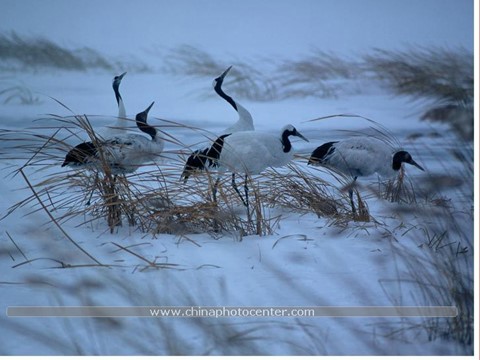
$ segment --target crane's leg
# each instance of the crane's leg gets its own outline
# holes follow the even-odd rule
[[[248,191],[249,193],[248,184],[248,177],[246,174],[245,177],[244,189],[245,195],[245,203],[247,208],[247,212],[249,209],[249,196]]]
[[[217,203],[217,199],[216,194],[217,194],[218,186],[220,181],[220,177],[217,177],[216,181],[215,182],[213,187],[212,192],[213,201],[216,203]]]
[[[95,190],[96,183],[99,181],[98,174],[99,173],[95,173],[95,178],[93,182],[95,182],[94,183],[90,192],[90,194],[87,201],[86,202],[86,206],[90,206],[91,204],[91,200],[93,196],[93,194]]]
[[[355,205],[353,199],[353,190],[351,187],[349,190],[349,196],[352,209],[353,216],[354,215],[356,214],[356,210]]]
[[[217,194],[218,186],[220,182],[220,176],[217,176],[217,177],[212,189],[212,194],[213,202],[215,207],[218,207],[217,196],[216,197]],[[219,228],[218,218],[219,217],[215,216],[213,218],[213,228],[214,232],[219,232],[220,226]]]
[[[349,194],[352,210],[353,215],[355,216],[356,214],[356,210],[355,205],[353,199],[353,187],[357,185],[356,184],[357,176],[355,176],[352,183],[350,188],[349,190]]]
[[[248,200],[248,175],[245,175],[245,186],[244,184],[245,192],[245,200],[246,206],[248,210],[249,203],[250,204]]]
[[[248,185],[248,175],[245,175],[244,189],[245,193],[245,201],[244,203],[246,207],[247,214],[247,218],[249,222],[251,222],[251,218],[249,206],[249,197],[248,190],[249,192]]]
[[[92,189],[90,192],[90,194],[86,203],[86,206],[90,206],[91,204],[91,200],[93,196],[94,190],[96,189]]]
[[[235,173],[232,173],[232,186],[242,201],[244,205],[244,206],[248,206],[247,202],[245,201],[237,187],[235,180]]]

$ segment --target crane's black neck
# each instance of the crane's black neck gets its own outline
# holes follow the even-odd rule
[[[136,123],[138,128],[143,132],[151,136],[152,140],[155,140],[157,135],[157,130],[152,126],[148,124],[146,120],[147,118],[147,114],[145,113],[141,113],[136,115]]]
[[[122,100],[122,98],[119,91],[120,81],[114,81],[112,86],[113,86],[114,91],[116,99],[118,105],[120,105],[120,100]]]
[[[288,153],[291,151],[292,147],[291,143],[289,139],[289,136],[294,134],[295,133],[290,130],[286,130],[282,132],[281,140],[283,147],[283,151],[284,153]]]
[[[225,138],[231,135],[232,134],[224,134],[216,139],[212,146],[209,148],[206,154],[209,160],[209,165],[215,167],[219,166],[218,165],[218,161],[222,152]]]
[[[214,89],[218,95],[222,97],[224,99],[237,111],[238,111],[237,106],[234,100],[223,91],[222,87],[223,79],[217,79]]]

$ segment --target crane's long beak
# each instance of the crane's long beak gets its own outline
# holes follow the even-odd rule
[[[297,131],[296,136],[297,136],[306,141],[307,142],[309,142],[309,140],[300,133]]]
[[[139,122],[146,124],[147,124],[147,121],[148,113],[154,104],[154,102],[152,102],[145,110],[141,112],[136,115],[136,120],[137,124]]]
[[[156,102],[152,102],[144,112],[147,114],[148,114],[148,113],[154,104]]]
[[[216,80],[219,80],[223,81],[223,80],[229,72],[231,69],[233,65],[229,66]]]
[[[412,159],[409,163],[409,164],[413,165],[423,171],[425,171],[424,168],[417,163]]]
[[[126,72],[122,73],[122,74],[118,76],[119,80],[123,80],[122,79],[126,74],[128,72]]]

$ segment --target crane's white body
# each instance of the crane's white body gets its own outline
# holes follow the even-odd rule
[[[355,137],[335,142],[328,142],[318,147],[313,151],[308,164],[329,166],[344,174],[352,176],[354,184],[358,177],[366,177],[376,174],[384,178],[394,178],[402,167],[402,163],[408,163],[424,171],[422,167],[414,161],[411,155],[407,152],[403,150],[397,151],[387,143],[377,138],[361,136],[363,137]],[[353,191],[350,186],[349,192],[349,196],[352,208],[354,215],[356,211],[353,199]]]
[[[229,134],[245,131],[254,131],[253,119],[250,112],[223,91],[222,86],[224,79],[232,67],[231,65],[218,77],[213,80],[213,87],[215,92],[232,106],[238,115],[238,120],[233,124],[222,131],[221,135],[231,135]],[[181,177],[186,182],[191,175],[197,171],[205,170],[205,164],[207,159],[206,155],[209,150],[209,146],[207,148],[194,151],[187,159]]]
[[[99,138],[97,142],[85,142],[78,145],[69,151],[62,166],[79,167],[90,169],[94,168],[100,171],[104,169],[104,164],[108,164],[113,174],[122,174],[134,172],[141,166],[156,159],[162,153],[164,146],[164,141],[156,129],[147,123],[147,119],[148,113],[154,103],[152,103],[147,109],[136,116],[137,127],[142,131],[150,136],[149,138],[141,134],[127,133],[113,136],[106,139]]]
[[[258,174],[269,167],[279,167],[287,165],[293,159],[293,148],[286,152],[284,150],[284,145],[282,141],[283,130],[277,134],[253,131],[245,131],[234,133],[229,136],[225,137],[223,146],[218,161],[220,169],[224,171],[227,170],[236,173],[248,175],[253,175]]]
[[[146,137],[140,134],[129,134],[121,136],[116,136],[100,142],[101,149],[104,160],[110,167],[113,174],[118,174],[133,173],[141,166],[154,161],[160,156],[164,148],[164,141],[159,137],[153,140]],[[90,160],[91,166],[97,167],[101,166],[101,157],[98,151]]]
[[[324,157],[323,162],[328,165],[347,175],[354,177],[365,177],[377,174],[385,178],[391,178],[397,175],[398,171],[393,170],[392,166],[393,156],[396,150],[384,141],[373,137],[362,137],[354,137],[339,141],[332,145],[330,152],[332,152]]]
[[[243,174],[245,179],[249,176],[258,174],[269,167],[279,167],[287,165],[293,159],[293,148],[289,139],[290,136],[297,136],[307,141],[292,125],[287,125],[281,131],[276,134],[264,132],[248,131],[244,131],[222,136],[216,140],[208,152],[215,159],[210,163],[219,167],[220,172],[230,171],[232,174],[232,185],[246,207],[248,216],[250,216],[249,210],[248,191],[247,180],[244,184],[245,194],[245,200],[241,195],[235,183],[235,174]],[[215,200],[216,198],[216,191],[220,178],[217,179],[212,192]]]

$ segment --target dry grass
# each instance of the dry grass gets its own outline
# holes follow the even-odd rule
[[[32,206],[32,212],[40,210],[39,202],[46,204],[45,208],[55,213],[55,219],[61,224],[72,219],[83,219],[82,225],[105,220],[110,232],[114,232],[117,227],[123,225],[134,227],[140,231],[154,234],[165,233],[182,236],[192,233],[207,233],[217,236],[228,234],[240,239],[249,235],[268,235],[273,233],[282,216],[271,210],[279,207],[302,214],[312,213],[337,223],[347,222],[352,219],[358,222],[368,222],[372,220],[367,203],[362,199],[358,187],[353,185],[358,211],[354,215],[351,211],[347,193],[352,186],[351,179],[330,169],[309,167],[308,171],[294,163],[283,169],[267,171],[260,176],[248,179],[251,197],[250,208],[248,213],[230,184],[230,176],[222,176],[217,197],[213,198],[212,187],[219,175],[214,172],[207,172],[191,178],[187,186],[180,181],[179,176],[183,169],[185,158],[183,151],[174,152],[177,158],[159,166],[151,164],[132,174],[114,176],[100,151],[101,169],[83,169],[63,171],[58,168],[70,147],[67,143],[80,132],[86,132],[92,142],[98,144],[99,140],[91,126],[87,116],[75,115],[71,117],[53,117],[61,126],[51,128],[52,136],[39,135],[32,131],[26,131],[16,134],[6,133],[5,138],[14,142],[18,154],[27,154],[24,164],[18,171],[25,169],[57,169],[37,182],[29,181],[38,196],[31,196],[12,206],[9,213],[21,207]],[[372,194],[393,201],[411,204],[416,201],[412,185],[406,188],[403,171],[395,182],[388,184],[384,191]],[[372,130],[380,137],[387,138],[390,143],[398,142],[372,120]],[[187,147],[177,139],[164,133],[165,139],[182,149]],[[337,187],[322,179],[324,175],[333,176]],[[183,126],[172,122],[165,122],[172,127]],[[29,177],[28,171],[24,171],[26,181]],[[239,189],[243,187],[243,182],[238,182]]]
[[[426,333],[430,341],[441,339],[457,343],[467,355],[472,352],[473,340],[473,327],[474,321],[473,306],[474,302],[473,279],[473,245],[470,239],[471,234],[454,228],[459,224],[448,215],[448,219],[434,219],[435,224],[429,224],[428,215],[424,213],[426,224],[419,228],[419,239],[423,237],[424,241],[420,245],[424,252],[420,256],[418,252],[404,248],[395,250],[395,253],[407,267],[406,272],[400,275],[399,279],[392,280],[392,282],[410,288],[410,293],[414,298],[417,304],[423,306],[440,306],[449,305],[457,307],[459,316],[450,318],[425,318],[418,327],[419,332]],[[401,336],[400,332],[394,336]]]
[[[473,149],[468,140],[452,139],[455,143],[458,163],[464,168],[457,174],[457,181],[451,181],[452,171],[446,163],[443,175],[429,174],[427,180],[420,184],[425,188],[412,193],[428,194],[414,200],[414,205],[407,208],[400,205],[395,214],[401,219],[406,215],[411,220],[413,215],[417,220],[415,225],[401,223],[403,230],[392,238],[396,240],[392,248],[394,256],[402,263],[406,265],[406,269],[390,282],[409,288],[409,292],[419,306],[427,306],[452,305],[457,307],[459,316],[450,318],[427,318],[416,324],[413,320],[405,323],[417,329],[419,333],[426,334],[429,340],[453,341],[465,355],[473,354],[473,332],[474,316],[473,311],[474,297],[473,256],[474,244],[473,221],[473,189],[470,185],[473,179],[472,157]],[[455,203],[444,202],[446,191],[455,197]],[[417,244],[418,248],[414,248],[403,245],[409,237]],[[399,338],[408,327],[402,327],[404,329],[390,335]],[[450,144],[443,144],[448,148]]]
[[[92,69],[113,72],[120,69],[125,70],[125,69],[143,72],[152,70],[144,64],[141,59],[120,59],[111,60],[96,50],[86,47],[71,49],[39,36],[29,36],[20,35],[13,31],[12,32],[0,34],[0,58],[2,61],[0,64],[0,71],[22,71],[55,70],[84,71]]]
[[[81,226],[104,221],[111,233],[119,226],[126,225],[154,234],[164,233],[182,236],[192,233],[208,233],[214,236],[230,235],[240,240],[247,235],[268,235],[273,233],[281,218],[279,214],[271,215],[274,208],[279,205],[292,208],[293,203],[296,211],[314,211],[319,217],[337,217],[340,205],[329,192],[333,188],[326,183],[305,175],[298,168],[290,167],[295,176],[286,177],[275,171],[249,179],[250,207],[248,213],[230,184],[230,175],[221,177],[216,198],[212,195],[212,186],[217,179],[218,174],[212,171],[191,177],[187,185],[180,181],[185,159],[183,151],[172,154],[178,156],[161,165],[150,164],[139,168],[134,174],[114,175],[107,162],[101,146],[97,146],[99,153],[99,167],[74,169],[60,168],[64,156],[71,148],[70,143],[80,142],[79,133],[86,133],[93,144],[100,144],[101,140],[96,135],[86,115],[74,115],[69,117],[53,116],[52,120],[58,122],[60,126],[41,129],[43,133],[51,131],[51,135],[38,134],[35,130],[15,131],[5,131],[1,137],[12,142],[13,149],[10,160],[23,160],[23,166],[12,169],[12,176],[21,173],[33,194],[10,207],[7,216],[20,208],[30,208],[29,213],[47,211],[52,220],[60,226],[68,221],[81,219]],[[165,139],[181,148],[187,148],[172,136],[163,135]],[[241,189],[245,180],[239,179],[238,185]],[[173,127],[182,126],[171,122],[166,122]]]
[[[41,37],[31,38],[23,37],[14,32],[7,34],[0,34],[0,58],[4,60],[6,64],[11,64],[11,60],[15,60],[24,68],[36,68],[49,67],[58,69],[77,70],[85,70],[88,68],[98,68],[113,71],[113,66],[109,61],[94,50],[87,48],[72,51],[62,47],[51,41]]]
[[[20,81],[15,80],[11,81],[7,78],[0,78],[0,85],[2,85],[2,89],[0,89],[0,98],[3,104],[13,103],[17,103],[23,105],[32,105],[42,103],[38,96],[34,95],[30,88]]]
[[[315,97],[320,98],[337,97],[342,94],[363,93],[365,84],[369,88],[374,84],[380,85],[397,95],[407,96],[423,105],[422,120],[446,122],[464,139],[471,141],[473,136],[473,54],[465,49],[431,48],[415,47],[402,51],[373,50],[355,60],[346,59],[334,54],[315,49],[298,60],[266,59],[254,59],[258,67],[253,68],[250,63],[232,59],[225,63],[218,61],[211,55],[206,52],[190,46],[182,46],[171,50],[165,58],[166,64],[165,71],[180,76],[200,77],[211,80],[229,65],[234,64],[228,85],[235,97],[258,101],[268,101],[277,99]]]
[[[370,55],[365,56],[365,62],[378,78],[383,81],[397,93],[410,96],[420,96],[426,98],[435,98],[439,100],[454,103],[471,102],[473,94],[473,59],[470,53],[464,49],[424,48],[415,48],[407,51],[398,51],[376,50]]]
[[[171,164],[171,175],[162,178],[164,185],[163,189],[153,189],[142,194],[140,201],[143,205],[139,211],[138,217],[143,218],[146,230],[155,233],[166,233],[180,235],[185,235],[193,233],[208,233],[215,237],[228,234],[238,239],[248,235],[265,235],[273,233],[275,220],[257,213],[255,209],[264,207],[259,198],[255,197],[251,205],[257,215],[253,218],[249,215],[230,185],[229,177],[222,177],[219,187],[216,201],[212,193],[212,187],[217,178],[217,174],[213,172],[191,177],[186,185],[179,181],[179,176],[185,164],[180,160],[177,164]],[[156,173],[152,172],[141,175],[148,180],[148,176],[158,176],[158,169]],[[252,185],[251,191],[255,194],[256,188]],[[163,194],[167,194],[168,198]]]
[[[61,334],[45,330],[40,326],[32,326],[30,322],[15,321],[7,319],[4,325],[8,325],[8,331],[16,333],[19,338],[29,342],[30,346],[23,349],[36,353],[31,355],[115,355],[167,355],[171,356],[178,355],[272,355],[272,351],[292,354],[309,355],[326,354],[325,330],[305,319],[280,319],[256,318],[246,319],[195,317],[187,318],[153,318],[140,319],[118,318],[66,318],[44,319],[52,329],[61,330]],[[214,283],[205,281],[204,272],[196,271],[199,277],[198,281],[188,285],[178,281],[175,288],[168,291],[162,291],[162,286],[141,284],[125,287],[125,274],[119,275],[114,272],[104,271],[101,277],[72,277],[67,281],[42,275],[32,276],[26,279],[22,284],[40,293],[44,291],[50,294],[51,306],[68,306],[61,295],[68,293],[80,300],[82,305],[111,306],[111,297],[98,297],[98,293],[113,293],[118,301],[133,306],[197,306],[201,304],[227,303],[232,300],[227,295],[227,286],[224,282]],[[144,263],[153,271],[163,271],[153,261],[132,255]],[[264,344],[281,341],[281,345],[273,348]],[[130,249],[119,247],[119,251],[128,256]],[[116,341],[102,341],[112,337]],[[207,284],[211,291],[204,291]]]
[[[352,226],[347,190],[350,181],[325,169],[317,169],[307,172],[295,163],[283,170],[272,170],[249,181],[252,202],[251,213],[247,214],[237,195],[231,188],[228,176],[222,179],[216,203],[211,192],[211,186],[216,180],[216,173],[207,173],[191,179],[187,187],[178,180],[183,167],[183,152],[178,152],[179,160],[160,166],[152,164],[126,176],[119,176],[114,180],[107,163],[101,171],[61,170],[59,166],[71,144],[81,140],[77,133],[87,133],[92,142],[98,140],[86,116],[54,117],[60,125],[42,131],[51,130],[51,135],[42,135],[33,130],[2,132],[0,136],[5,143],[11,142],[15,150],[6,160],[23,160],[23,166],[13,169],[12,175],[23,175],[28,188],[33,194],[10,208],[8,215],[20,208],[27,209],[29,214],[40,211],[48,213],[52,223],[61,229],[66,222],[82,220],[80,225],[98,224],[113,232],[120,225],[129,225],[142,232],[155,234],[162,233],[176,234],[181,238],[197,232],[210,234],[214,236],[230,235],[238,239],[251,234],[266,235],[274,232],[281,219],[273,213],[278,206],[298,213],[314,214],[340,226],[350,226],[359,232],[363,221],[372,221],[366,202],[376,197],[410,205],[406,210],[401,208],[392,216],[401,217],[405,212],[425,221],[424,227],[417,229],[418,239],[423,239],[424,257],[419,258],[418,253],[402,250],[396,254],[408,264],[408,271],[392,281],[416,285],[418,303],[437,305],[453,304],[459,308],[461,316],[451,319],[427,319],[418,327],[431,338],[453,340],[471,350],[473,315],[473,277],[472,236],[457,219],[457,211],[447,206],[433,206],[433,194],[420,201],[412,184],[402,175],[382,191],[373,191],[366,197],[363,189],[354,188],[360,216]],[[450,90],[432,85],[430,77],[422,70],[411,79],[411,89],[403,85],[398,91],[432,98],[446,91],[446,98],[458,99],[468,94],[470,81],[467,75],[465,84],[449,78],[461,90]],[[190,61],[191,50],[187,49],[182,58],[174,60],[185,64],[170,71],[181,73],[193,61],[199,62],[189,76],[205,76],[210,78],[224,70],[226,64],[220,64],[200,53]],[[248,76],[233,72],[232,79],[242,88],[253,82],[251,93],[241,95],[257,99],[279,97],[281,93],[275,83],[266,82],[268,89],[263,96],[264,78],[250,76],[251,69],[246,67]],[[233,343],[243,350],[243,339],[261,329],[252,327],[243,331],[228,331],[221,327],[211,340],[214,345],[216,335],[225,340],[227,346]],[[455,157],[465,165],[465,177],[461,183],[472,184],[473,175],[473,151],[456,151]],[[292,67],[290,71],[304,71],[303,79],[308,79],[308,72],[315,73],[319,68],[298,64],[299,68]],[[143,267],[156,269],[165,266],[155,260],[141,259]],[[381,79],[393,83],[406,80],[393,74]],[[326,171],[337,181],[332,184],[321,180]],[[400,242],[407,231],[400,236],[389,230],[388,235]],[[433,178],[431,194],[437,193],[438,179]],[[172,353],[178,353],[179,348],[167,341],[166,348],[171,347]],[[376,63],[378,73],[390,70]],[[136,255],[123,248],[118,249],[138,259]],[[451,65],[465,68],[466,64],[455,62]],[[91,260],[103,266],[92,255],[87,253]],[[397,58],[397,65],[409,59]],[[187,147],[170,137],[181,148]],[[387,60],[395,54],[384,54]],[[436,91],[429,93],[428,84]],[[211,346],[207,352],[215,352]],[[427,56],[421,61],[429,62]],[[26,259],[26,263],[36,259]],[[256,347],[251,351],[261,351]]]
[[[283,61],[276,69],[276,73],[274,77],[276,86],[280,89],[279,95],[284,98],[299,97],[315,97],[324,98],[335,97],[346,88],[346,80],[352,80],[358,76],[358,64],[346,60],[334,54],[325,52],[320,50],[315,50],[310,54],[305,56],[300,60]]]
[[[313,213],[320,217],[333,218],[341,216],[347,212],[345,205],[345,201],[341,199],[337,188],[322,179],[322,175],[317,173],[313,174],[305,171],[300,167],[294,163],[287,166],[287,170],[281,169],[270,169],[265,175],[267,179],[262,185],[265,195],[272,206],[279,206],[301,214]],[[313,171],[317,170],[321,173],[323,169],[313,169]]]
[[[364,57],[365,67],[379,80],[391,90],[397,94],[408,96],[415,100],[422,99],[428,103],[421,119],[449,123],[454,131],[466,140],[473,141],[473,55],[465,49],[425,48],[416,48],[405,51],[396,51],[376,50],[371,54]]]
[[[214,59],[211,55],[197,48],[190,46],[181,46],[171,50],[166,58],[163,71],[172,74],[184,77],[188,76],[205,78],[211,81],[222,73],[226,67],[233,64],[233,67],[228,76],[228,93],[237,98],[244,98],[259,101],[269,101],[277,98],[277,88],[264,72],[250,65],[250,62],[244,62],[236,60],[228,63]],[[202,96],[213,96],[211,91]]]
[[[380,190],[379,196],[390,201],[390,202],[406,204],[413,204],[417,203],[417,198],[413,183],[412,183],[411,179],[406,178],[404,166],[403,165],[399,171],[398,176],[391,180],[387,180],[383,185]]]

